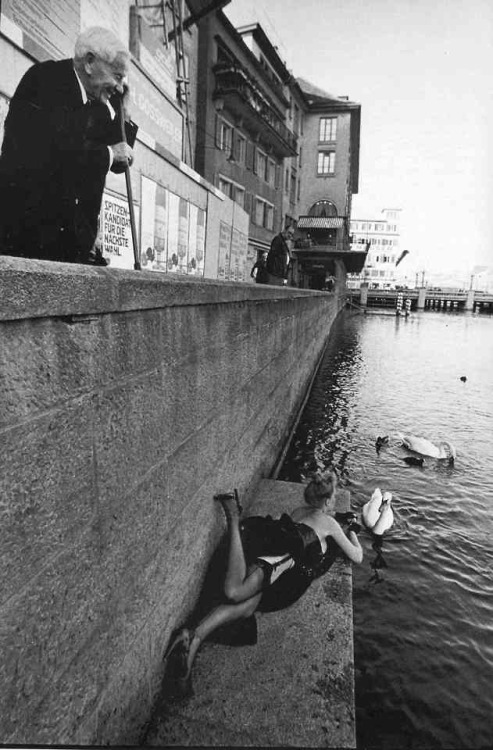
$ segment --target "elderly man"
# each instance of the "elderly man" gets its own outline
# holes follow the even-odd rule
[[[128,96],[127,78],[130,58],[128,50],[111,31],[99,27],[93,27],[83,32],[76,41],[73,60],[47,61],[33,65],[22,78],[13,96],[5,124],[5,132],[0,161],[0,253],[17,256],[69,262],[107,264],[93,252],[103,191],[107,171],[122,172],[133,160],[132,149],[138,127],[125,121],[126,140],[123,139],[120,115],[120,102],[122,96],[125,113]]]
[[[266,267],[269,285],[282,285],[287,284],[288,268],[290,257],[287,242],[293,239],[295,231],[293,226],[289,226],[273,238],[267,258]]]

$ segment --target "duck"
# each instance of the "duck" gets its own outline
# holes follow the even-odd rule
[[[448,459],[450,463],[453,463],[456,457],[456,450],[454,446],[447,441],[441,441],[438,445],[425,438],[407,434],[409,435],[401,435],[401,439],[404,446],[410,450],[425,456],[440,459]]]
[[[380,508],[383,499],[381,490],[377,487],[374,491],[369,501],[362,507],[362,518],[364,523],[367,528],[372,529],[379,519],[380,512]]]
[[[424,464],[424,460],[422,457],[410,456],[405,456],[402,460],[407,464],[411,466],[418,466],[422,467]]]
[[[376,523],[372,529],[373,535],[380,536],[382,535],[391,528],[394,522],[394,516],[391,503],[392,503],[392,494],[386,490],[383,495],[379,517]]]

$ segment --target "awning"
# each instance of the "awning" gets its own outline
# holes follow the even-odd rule
[[[302,216],[298,218],[297,227],[299,229],[330,229],[343,227],[344,223],[344,217],[318,217]]]

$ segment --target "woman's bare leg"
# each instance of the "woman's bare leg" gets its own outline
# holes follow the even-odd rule
[[[194,659],[202,641],[204,640],[219,627],[237,620],[249,617],[254,614],[260,601],[262,594],[258,593],[250,598],[237,604],[221,604],[213,610],[203,619],[192,633],[191,637],[190,647],[187,659],[188,667],[188,676],[192,667]]]
[[[224,586],[224,592],[229,602],[220,605],[207,614],[195,629],[182,631],[186,636],[187,643],[186,652],[186,671],[179,677],[185,684],[188,682],[194,659],[202,641],[220,626],[251,616],[255,611],[261,599],[264,579],[264,572],[262,568],[256,565],[247,568],[240,532],[240,514],[234,497],[223,496],[219,500],[223,508],[227,520],[229,541],[228,561]]]
[[[255,566],[248,571],[240,531],[240,518],[239,511],[234,498],[221,499],[221,504],[225,513],[228,525],[229,545],[228,562],[224,585],[224,592],[229,601],[239,603],[249,599],[261,591],[265,574],[261,568]]]

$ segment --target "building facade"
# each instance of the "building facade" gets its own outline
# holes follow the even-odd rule
[[[252,264],[260,252],[269,249],[272,238],[281,228],[283,207],[281,190],[284,160],[297,154],[298,145],[295,133],[286,124],[289,101],[286,95],[286,83],[289,73],[258,23],[236,30],[221,10],[209,15],[199,23],[199,53],[198,78],[196,170],[245,210],[249,216],[249,254]]]
[[[390,289],[395,287],[396,281],[396,268],[403,256],[400,246],[401,209],[396,208],[382,209],[381,217],[374,219],[352,219],[350,223],[351,235],[351,247],[356,250],[362,247],[366,248],[368,253],[364,267],[360,274],[352,274],[348,280],[348,288],[358,288],[361,282],[369,283],[370,288]]]
[[[315,288],[330,288],[330,278],[335,275],[337,263],[343,261],[347,271],[356,270],[363,265],[365,249],[357,248],[355,253],[350,254],[349,226],[353,193],[358,193],[359,167],[360,119],[361,106],[345,97],[336,97],[299,78],[296,83],[303,99],[304,107],[302,126],[302,138],[298,157],[297,232],[294,254],[296,258],[299,285]]]

